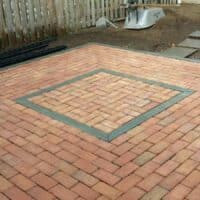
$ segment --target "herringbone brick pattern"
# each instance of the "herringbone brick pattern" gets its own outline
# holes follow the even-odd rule
[[[100,73],[71,84],[66,86],[65,86],[32,98],[31,101],[38,105],[42,106],[72,118],[88,125],[106,132],[110,132],[127,122],[145,112],[176,95],[179,92],[152,85],[146,84],[139,81],[131,80],[104,73]]]
[[[82,200],[100,200],[115,199],[119,200],[150,199],[176,199],[199,200],[200,192],[200,64],[153,56],[95,44],[87,46],[61,54],[38,60],[13,68],[1,71],[0,76],[0,200],[7,200]],[[14,101],[18,98],[39,90],[62,82],[99,68],[107,69],[194,90],[193,94],[115,139],[110,142],[106,142],[88,134],[78,128],[66,124],[19,104]],[[123,78],[104,73],[99,73],[89,77],[31,98],[32,102],[90,125],[106,132],[110,132],[131,119],[176,95],[176,91]]]

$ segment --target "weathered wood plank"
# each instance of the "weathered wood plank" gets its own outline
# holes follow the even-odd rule
[[[101,15],[104,16],[105,16],[105,0],[101,0]]]
[[[91,6],[90,2],[91,4],[90,0],[85,0],[88,2],[86,4],[87,8],[87,12],[86,16],[87,14],[86,19],[86,23],[87,27],[90,27],[91,25]]]
[[[6,41],[7,36],[5,32],[5,27],[6,29],[5,22],[4,13],[3,4],[3,0],[0,0],[1,1],[0,4],[0,48],[3,48],[7,46],[7,39]]]
[[[109,17],[112,21],[114,18],[114,0],[110,0],[110,17]]]
[[[76,31],[80,29],[81,25],[81,11],[80,0],[77,0],[76,1],[75,5],[74,3],[76,13],[75,11],[75,29]],[[84,0],[81,0],[82,1]]]
[[[57,21],[56,17],[55,19],[56,13],[55,3],[54,0],[47,0],[48,15],[49,17],[49,27],[50,33],[51,35],[55,35],[56,33],[56,29],[55,29]]]
[[[92,25],[95,25],[96,20],[95,15],[96,11],[95,13],[95,0],[91,0],[91,5],[92,19]]]
[[[9,46],[10,46],[16,42],[15,37],[14,26],[12,14],[11,3],[11,1],[8,1],[4,0],[3,2],[5,19],[5,23],[6,27],[5,31],[7,32],[8,38],[8,42]]]
[[[106,0],[105,6],[106,12],[106,18],[109,18],[109,0]]]
[[[63,32],[65,28],[64,13],[64,8],[63,10],[64,6],[64,0],[55,0],[56,15],[57,21],[57,25],[58,33],[59,35],[63,34]]]
[[[76,29],[75,28],[75,15],[74,4],[75,4],[74,0],[70,0],[69,3],[69,14],[70,26],[70,30]]]
[[[35,24],[35,29],[37,34],[37,38],[42,38],[43,34],[42,24],[41,21],[42,23],[41,18],[42,18],[40,6],[40,0],[36,0],[32,1],[32,2],[34,6],[34,10]]]
[[[42,25],[44,29],[44,35],[47,36],[48,36],[49,32],[49,28],[48,23],[49,25],[48,18],[48,12],[47,1],[49,0],[42,0],[40,4],[41,6],[41,13],[43,20]]]
[[[26,1],[24,0],[19,0],[20,16],[20,18],[22,26],[22,31],[25,42],[31,41],[30,40],[30,38],[28,24],[27,18],[28,14],[27,16]]]
[[[100,18],[100,0],[96,0],[95,3],[95,7],[96,11],[95,9],[96,13],[96,19],[95,17],[96,20]]]
[[[28,23],[29,28],[32,40],[35,40],[36,38],[35,22],[34,13],[34,6],[32,2],[32,0],[27,0],[27,4],[28,14],[29,18]]]
[[[83,0],[80,2],[81,6],[81,26],[82,24],[81,28],[86,28],[86,23],[87,9],[87,4],[86,0]]]
[[[11,2],[13,4],[11,5],[12,7],[14,18],[14,26],[16,37],[17,42],[21,42],[22,38],[21,37],[22,31],[21,33],[22,27],[20,19],[20,13],[19,6],[19,2],[20,1],[16,0]]]

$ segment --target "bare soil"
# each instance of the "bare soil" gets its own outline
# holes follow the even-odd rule
[[[129,48],[134,49],[152,51],[157,52],[162,51],[172,46],[175,46],[182,41],[187,38],[190,33],[197,30],[200,30],[200,5],[180,5],[182,6],[169,7],[165,7],[164,9],[166,16],[162,19],[153,27],[148,29],[136,31],[137,30],[123,30],[123,21],[115,24],[119,26],[118,30],[110,27],[105,29],[90,28],[82,30],[78,33],[72,33],[67,35],[64,40],[69,47],[73,47],[90,42],[94,42],[105,43],[117,46]]]

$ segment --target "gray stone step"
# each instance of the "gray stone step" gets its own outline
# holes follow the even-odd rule
[[[200,39],[200,31],[196,31],[192,33],[188,36],[191,38],[193,38]]]
[[[189,56],[197,51],[197,49],[190,48],[178,47],[173,47],[171,48],[170,48],[162,52],[161,54],[164,55],[172,57],[179,57],[184,58]]]
[[[185,40],[178,45],[178,46],[192,48],[200,49],[200,40],[196,39],[193,39],[189,38]]]

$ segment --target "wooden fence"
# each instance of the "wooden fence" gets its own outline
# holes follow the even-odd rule
[[[120,6],[125,0],[0,0],[0,47],[4,47],[13,46],[37,40],[38,39],[65,33],[69,31],[75,31],[84,28],[94,26],[97,19],[102,16],[105,16],[110,19],[113,20],[123,19],[125,16],[125,10]],[[164,3],[169,4],[176,3],[177,0],[145,0],[145,3]]]

